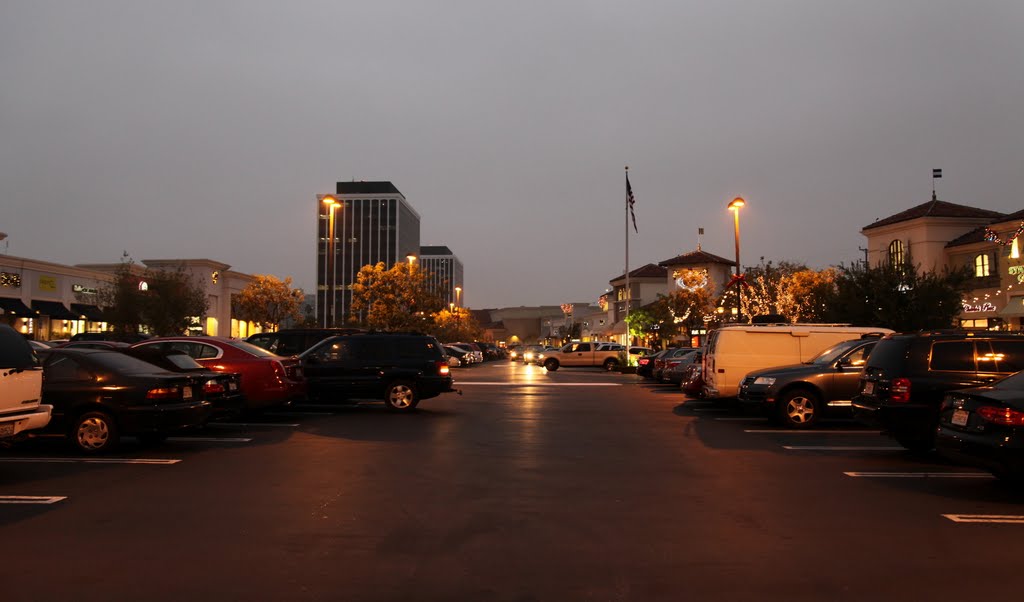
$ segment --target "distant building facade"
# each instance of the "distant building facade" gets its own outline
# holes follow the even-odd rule
[[[342,324],[350,312],[352,297],[352,286],[361,267],[382,262],[388,267],[420,252],[420,217],[397,188],[389,181],[354,182],[338,182],[334,195],[317,195],[317,321],[321,324]],[[335,200],[340,204],[332,207],[327,197]],[[334,236],[330,236],[332,211]]]
[[[463,264],[452,252],[447,246],[420,246],[419,264],[421,269],[428,273],[428,280],[427,284],[431,292],[438,294],[442,301],[442,306],[448,308],[450,303],[462,308],[464,303]]]

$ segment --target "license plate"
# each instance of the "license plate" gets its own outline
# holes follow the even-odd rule
[[[182,396],[183,400],[188,400],[192,399],[193,395],[193,392],[191,387],[183,387]]]
[[[952,424],[958,426],[966,426],[967,424],[970,412],[965,410],[958,409],[953,412],[951,422]]]
[[[9,422],[0,424],[0,437],[9,437],[14,435],[15,422]]]
[[[866,382],[863,389],[863,393],[869,395],[873,393],[874,386],[873,382],[867,381],[869,382]]]
[[[236,391],[238,387],[237,383],[233,382],[229,382],[228,387],[229,391]]]

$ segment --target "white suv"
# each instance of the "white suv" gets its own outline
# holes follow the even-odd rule
[[[49,423],[53,406],[41,404],[41,396],[43,372],[27,340],[8,325],[0,325],[0,440],[10,439],[29,430],[42,428]]]

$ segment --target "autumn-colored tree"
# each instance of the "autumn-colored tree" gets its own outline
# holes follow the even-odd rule
[[[470,312],[463,308],[455,308],[437,312],[433,316],[430,332],[443,343],[480,340],[482,333],[482,329],[477,321]]]
[[[823,322],[826,318],[829,301],[834,297],[837,272],[833,267],[817,271],[808,269],[797,271],[780,279],[777,301],[777,313],[787,316],[792,322]]]
[[[253,280],[239,293],[232,300],[234,310],[238,318],[260,324],[262,330],[276,330],[281,322],[289,318],[298,321],[303,319],[301,308],[304,295],[302,289],[292,288],[292,278],[286,277],[283,281],[273,275],[255,275]]]
[[[442,303],[439,297],[431,291],[428,285],[427,272],[405,262],[397,262],[389,269],[381,262],[374,265],[366,265],[361,268],[352,287],[351,317],[372,329],[389,331],[404,330],[424,331],[430,329],[430,316],[441,309]]]

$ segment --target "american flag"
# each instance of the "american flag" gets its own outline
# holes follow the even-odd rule
[[[626,177],[626,183],[627,201],[635,232],[639,233],[638,232],[636,223],[634,210],[635,200],[629,180],[627,172]]]

